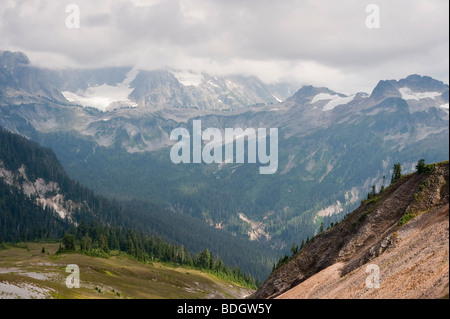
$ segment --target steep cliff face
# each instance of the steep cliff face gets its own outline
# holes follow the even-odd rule
[[[336,226],[316,236],[285,265],[276,270],[260,287],[252,298],[437,298],[448,296],[449,278],[449,164],[446,162],[427,166],[432,170],[428,173],[415,173],[404,177],[381,193],[365,202]],[[380,283],[378,288],[372,286],[374,278]]]
[[[20,52],[0,51],[0,105],[5,105],[27,103],[37,101],[53,101],[65,104],[67,101],[57,88],[57,87],[50,82],[45,70],[41,69],[30,64],[28,57],[24,54]]]

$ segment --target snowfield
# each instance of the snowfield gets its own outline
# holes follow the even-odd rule
[[[417,100],[417,101],[422,99],[429,98],[434,99],[442,94],[443,93],[435,92],[413,92],[410,88],[406,87],[405,87],[398,89],[401,94],[403,99],[406,100]]]
[[[180,83],[184,86],[199,86],[203,81],[203,77],[201,74],[193,73],[188,71],[182,72],[177,72],[171,71],[171,72]]]
[[[329,100],[329,102],[324,105],[322,111],[327,111],[331,110],[340,105],[346,104],[352,101],[355,97],[355,95],[348,96],[342,97],[337,94],[333,94],[333,95],[326,93],[319,93],[311,100],[311,104],[315,103],[322,100]]]
[[[112,86],[105,84],[98,86],[89,87],[84,91],[79,90],[76,92],[65,91],[61,92],[68,101],[79,104],[85,107],[91,107],[96,108],[104,112],[116,104],[120,106],[129,107],[138,107],[136,102],[129,100],[128,96],[134,90],[129,86],[139,72],[133,68],[126,76],[124,80],[116,86]]]

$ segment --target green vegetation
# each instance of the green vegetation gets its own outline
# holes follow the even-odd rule
[[[408,213],[404,214],[399,221],[398,224],[399,227],[405,224],[411,220],[417,215],[411,212]]]
[[[61,250],[68,251],[74,251],[75,249],[75,238],[73,235],[69,234],[65,234],[62,239],[61,241],[63,246]]]
[[[401,165],[400,163],[395,163],[397,164],[394,164],[392,177],[391,178],[391,184],[393,184],[399,180],[401,178],[402,174],[402,170]]]
[[[0,243],[12,241],[27,241],[44,238],[58,238],[62,236],[63,232],[68,226],[68,222],[64,220],[55,218],[55,213],[49,208],[42,208],[36,205],[34,200],[24,195],[22,191],[5,183],[3,179],[0,179]]]
[[[74,250],[72,245],[75,239],[80,243],[80,251],[90,256],[100,256],[107,257],[109,252],[113,250],[124,252],[136,259],[143,262],[165,262],[184,266],[206,271],[216,275],[221,278],[234,282],[246,287],[253,289],[257,287],[255,281],[250,275],[244,275],[237,265],[232,270],[225,265],[221,257],[215,257],[207,248],[196,255],[191,254],[183,245],[179,246],[164,242],[161,238],[151,237],[142,233],[137,233],[132,230],[127,230],[120,228],[102,227],[96,223],[89,225],[83,223],[74,230],[72,234],[65,234],[62,240],[63,247],[63,251],[70,251]]]
[[[291,254],[290,256],[286,254],[280,257],[277,263],[273,265],[272,269],[272,273],[276,270],[282,266],[286,264],[296,256],[305,246],[306,245],[314,240],[315,236],[313,236],[310,240],[309,236],[308,236],[305,242],[303,239],[300,245],[293,243],[290,250]],[[317,235],[318,235],[324,231],[323,221],[319,227],[319,231]],[[327,228],[327,230],[333,227],[338,225],[338,222],[334,223],[332,222]]]
[[[416,167],[417,173],[421,174],[423,173],[428,174],[432,174],[434,171],[436,163],[434,164],[425,164],[425,160],[424,159],[420,159],[417,164]]]
[[[255,285],[254,277],[261,280],[266,277],[271,260],[270,254],[264,253],[262,244],[248,242],[243,238],[239,240],[230,234],[211,228],[203,222],[195,221],[192,217],[180,214],[148,201],[135,201],[121,205],[115,201],[96,195],[91,191],[68,178],[60,164],[50,149],[44,149],[35,143],[17,135],[7,132],[0,128],[0,159],[6,169],[15,172],[24,164],[28,179],[32,181],[39,178],[49,181],[57,181],[66,199],[78,204],[73,207],[71,217],[79,226],[75,228],[69,220],[60,218],[50,207],[44,209],[37,205],[35,196],[28,197],[18,188],[5,183],[3,177],[0,181],[0,243],[9,242],[57,239],[62,238],[60,253],[75,251],[75,240],[79,243],[83,252],[92,256],[104,256],[111,250],[117,249],[126,252],[140,260],[150,258],[198,267],[251,286]],[[223,256],[216,268],[215,257],[209,268],[204,265],[196,264],[196,259],[192,252],[206,250],[217,256]],[[154,241],[158,242],[157,247],[165,247],[162,252],[151,251]],[[111,225],[108,231],[101,225]],[[179,244],[162,244],[169,241]],[[162,234],[174,234],[171,238]],[[223,244],[234,242],[234,246]],[[254,260],[249,260],[248,256],[254,256]],[[241,264],[247,269],[242,271]],[[184,243],[183,249],[177,249]],[[251,272],[252,276],[243,274]]]
[[[115,199],[114,205],[104,205],[93,199],[93,211],[100,211],[102,224],[125,225],[137,231],[161,237],[166,241],[186,246],[191,253],[206,249],[223,258],[224,262],[232,267],[237,264],[243,271],[261,280],[269,274],[271,266],[280,254],[289,253],[289,244],[312,236],[322,221],[326,228],[342,219],[344,215],[355,208],[359,202],[347,200],[349,190],[363,186],[368,177],[386,176],[388,182],[391,177],[384,164],[393,160],[408,168],[412,166],[411,159],[421,157],[436,161],[448,158],[448,136],[435,135],[431,144],[429,138],[409,143],[403,148],[399,148],[398,139],[392,138],[400,133],[416,136],[416,124],[422,122],[424,114],[419,112],[409,113],[407,103],[400,99],[390,98],[371,108],[363,111],[364,115],[345,123],[338,121],[326,127],[317,127],[301,133],[301,128],[287,127],[280,130],[278,173],[271,176],[259,176],[257,165],[208,165],[175,165],[168,160],[169,148],[155,151],[128,153],[124,147],[132,140],[143,139],[139,134],[131,138],[125,130],[102,123],[96,123],[99,135],[92,138],[69,132],[48,133],[37,132],[27,121],[14,121],[14,128],[31,139],[53,149],[71,177],[98,193]],[[269,243],[248,242],[248,224],[238,218],[240,212],[253,221],[264,223],[265,230],[272,238]],[[53,112],[69,112],[62,108],[38,104],[26,104],[0,110],[5,118],[11,118],[21,112],[43,108]],[[159,126],[168,133],[175,124],[156,117],[141,119],[140,126],[151,128]],[[343,212],[315,220],[317,212],[339,201],[343,204]],[[246,114],[221,118],[220,125],[233,128],[235,120],[246,121]],[[94,140],[99,136],[114,137],[114,144],[108,147],[99,146]],[[99,216],[91,216],[88,208],[80,208],[78,217],[91,222]],[[69,198],[80,198],[81,189],[72,188]],[[32,239],[31,227],[22,233]],[[204,215],[210,217],[213,227],[206,224]],[[223,232],[213,229],[216,224],[224,227]],[[62,227],[58,232],[58,239],[67,228]],[[443,121],[430,112],[434,121]],[[20,238],[22,232],[13,235]]]
[[[154,299],[167,298],[174,299],[241,298],[253,291],[215,275],[211,272],[170,263],[156,262],[142,262],[123,252],[117,251],[110,251],[107,258],[101,258],[89,256],[77,250],[69,253],[56,253],[60,243],[44,242],[29,242],[27,243],[7,244],[5,249],[0,249],[0,267],[12,270],[7,273],[0,273],[0,282],[6,283],[20,287],[28,287],[32,293],[42,292],[35,298],[82,299],[99,298],[104,299]],[[65,265],[76,264],[80,270],[80,288],[68,289],[65,284],[65,279],[69,274],[65,272]],[[23,293],[25,289],[17,289],[19,295],[15,298],[28,298]],[[49,255],[40,253],[43,243]]]
[[[398,140],[385,138],[400,133],[415,135],[415,124],[423,121],[423,115],[418,112],[410,114],[406,103],[400,99],[389,98],[365,112],[364,116],[348,123],[335,123],[327,127],[313,129],[303,133],[295,132],[290,133],[291,128],[283,128],[280,136],[291,136],[279,140],[279,172],[272,176],[259,176],[257,165],[213,165],[175,165],[168,160],[169,148],[150,152],[128,153],[123,147],[143,138],[140,134],[131,138],[125,130],[102,123],[96,123],[99,135],[114,137],[115,144],[108,147],[100,147],[92,139],[72,133],[63,132],[46,134],[36,132],[30,124],[16,123],[17,130],[34,140],[53,149],[63,164],[69,175],[100,194],[130,203],[151,201],[159,206],[172,208],[180,214],[171,215],[171,221],[183,226],[178,220],[184,215],[191,216],[190,233],[179,234],[165,228],[170,222],[162,224],[162,229],[152,221],[141,219],[137,226],[152,223],[151,229],[168,240],[187,244],[192,252],[206,248],[197,237],[208,237],[208,248],[223,257],[228,264],[238,263],[242,268],[260,278],[267,276],[276,255],[289,252],[289,243],[296,242],[313,235],[321,221],[314,219],[316,212],[335,204],[338,199],[344,206],[344,212],[323,218],[324,228],[342,219],[345,214],[356,208],[357,202],[346,201],[346,193],[354,187],[361,187],[368,177],[374,177],[378,174],[388,175],[382,164],[394,157],[396,162],[409,165],[411,160],[419,155],[435,162],[448,157],[448,137],[435,136],[432,143],[427,139],[408,144],[406,148],[398,149]],[[242,249],[237,249],[235,242],[240,241],[240,247],[247,247],[240,239],[245,239],[249,226],[237,217],[240,212],[250,219],[265,224],[265,231],[272,235],[272,241],[265,245],[251,245],[247,251],[253,254],[247,258],[262,261],[255,265],[240,257]],[[231,247],[225,247],[221,238],[208,234],[207,230],[198,225],[205,222],[205,212],[213,223],[223,225],[225,232],[237,234],[236,238],[226,237]],[[168,133],[176,123],[169,123],[157,117],[140,119],[140,127],[154,128],[157,124]],[[225,127],[233,127],[233,122],[247,120],[245,115],[221,117],[219,123]],[[170,216],[165,209],[152,211],[153,218],[164,219]],[[20,110],[41,107],[33,105],[22,105],[15,108]],[[274,252],[270,247],[283,248]],[[293,166],[287,169],[291,157]],[[13,116],[5,109],[5,116]],[[145,136],[146,141],[150,140],[150,136]]]
[[[435,171],[437,166],[442,165],[448,164],[448,161],[445,161],[437,163],[429,164],[425,164],[425,159],[420,159],[416,165],[417,173],[420,174],[432,175]],[[422,213],[422,211],[416,207],[412,206],[401,218],[398,223],[398,228],[404,225]],[[414,194],[415,205],[420,205],[420,202],[423,201],[424,196],[430,183],[429,179],[425,179],[419,186],[418,192]],[[446,183],[443,187],[449,187]]]
[[[369,192],[366,200],[361,201],[361,205],[365,205],[367,208],[358,218],[357,222],[351,223],[354,229],[360,224],[364,222],[369,214],[373,212],[378,206],[378,204],[384,193],[391,188],[393,184],[386,188],[384,188],[384,177],[383,179],[383,183],[379,193],[376,192],[376,187],[374,184],[371,188],[371,192]],[[314,240],[315,236],[311,236],[311,240],[308,235],[306,242],[302,240],[300,247],[294,243],[291,248],[291,255],[285,254],[280,257],[277,263],[274,264],[272,268],[272,273],[277,269],[286,264],[295,257],[295,256],[305,245]],[[322,221],[316,235],[318,235],[324,231],[324,222]],[[340,222],[331,222],[326,230],[330,229],[333,227],[337,226]],[[401,172],[401,166],[396,163],[394,171],[396,168],[397,172]],[[402,174],[398,174],[398,179],[402,178]],[[341,249],[343,242],[338,243]],[[347,214],[342,218],[344,219],[349,215]]]
[[[367,214],[370,212],[366,211],[362,213],[358,219],[358,222],[361,223],[366,219],[367,215]]]

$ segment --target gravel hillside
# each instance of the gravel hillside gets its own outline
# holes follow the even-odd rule
[[[415,173],[404,177],[380,194],[365,202],[336,226],[318,235],[292,258],[287,264],[279,268],[266,280],[252,297],[257,298],[435,298],[449,297],[449,164],[446,162],[428,166],[433,169],[432,173]],[[374,269],[378,271],[379,288],[372,287],[373,281],[368,281],[378,276]]]

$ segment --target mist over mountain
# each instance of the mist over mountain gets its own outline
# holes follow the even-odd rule
[[[266,84],[255,77],[236,76],[216,76],[203,73],[195,73],[190,71],[156,70],[149,71],[135,69],[131,67],[116,67],[96,69],[67,69],[55,70],[33,68],[25,54],[20,52],[0,51],[0,63],[3,67],[1,80],[3,84],[5,97],[9,96],[13,98],[39,96],[62,102],[69,101],[79,105],[97,108],[103,111],[126,107],[141,107],[153,109],[158,109],[170,107],[185,108],[195,108],[205,110],[234,110],[260,104],[271,104],[281,102],[290,96],[298,87],[292,83],[282,83]]]
[[[65,99],[57,87],[52,84],[46,76],[44,70],[32,66],[27,56],[20,52],[0,51],[0,91],[1,103],[20,103],[45,99],[50,100],[54,100],[60,102],[65,102]]]

